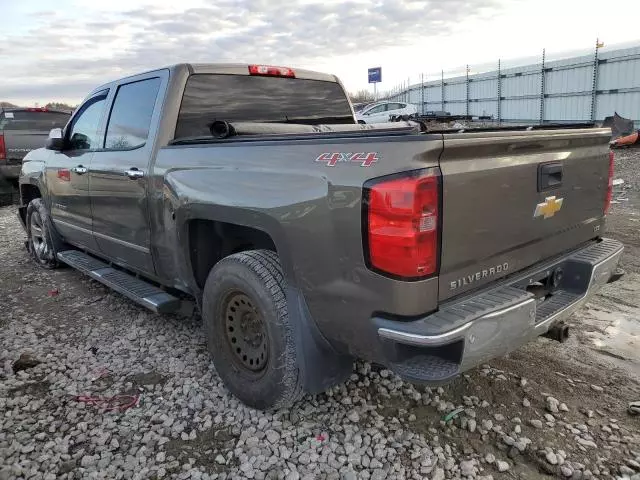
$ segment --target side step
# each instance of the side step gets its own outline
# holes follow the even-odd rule
[[[74,250],[68,250],[57,253],[57,259],[86,274],[137,303],[157,313],[173,313],[180,309],[181,300],[167,293],[159,288],[129,274],[111,267],[107,264],[83,252]]]

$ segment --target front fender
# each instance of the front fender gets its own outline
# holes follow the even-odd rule
[[[28,153],[24,158],[18,180],[19,195],[20,201],[18,208],[18,217],[22,225],[26,230],[26,209],[31,198],[34,197],[32,193],[26,195],[25,190],[33,187],[37,188],[47,207],[49,207],[48,197],[44,182],[45,177],[44,173],[45,161],[39,149]]]

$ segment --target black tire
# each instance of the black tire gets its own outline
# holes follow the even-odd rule
[[[43,268],[52,269],[59,266],[56,254],[61,248],[63,244],[60,238],[52,225],[49,214],[41,198],[35,198],[28,204],[26,216],[27,248],[35,263]]]
[[[294,335],[294,329],[289,319],[282,271],[277,253],[265,250],[251,250],[228,256],[215,265],[209,274],[204,288],[203,303],[203,323],[208,345],[216,370],[227,388],[246,405],[261,410],[286,407],[292,404],[303,395],[299,367],[299,354]]]

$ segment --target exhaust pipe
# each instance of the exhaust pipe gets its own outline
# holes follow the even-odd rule
[[[544,336],[556,341],[563,343],[567,341],[569,337],[569,326],[564,323],[559,323],[552,326],[544,335]]]

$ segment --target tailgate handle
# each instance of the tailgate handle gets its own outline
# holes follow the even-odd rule
[[[538,191],[540,192],[560,187],[562,184],[562,178],[563,176],[562,165],[559,161],[551,163],[540,164],[538,168]]]

